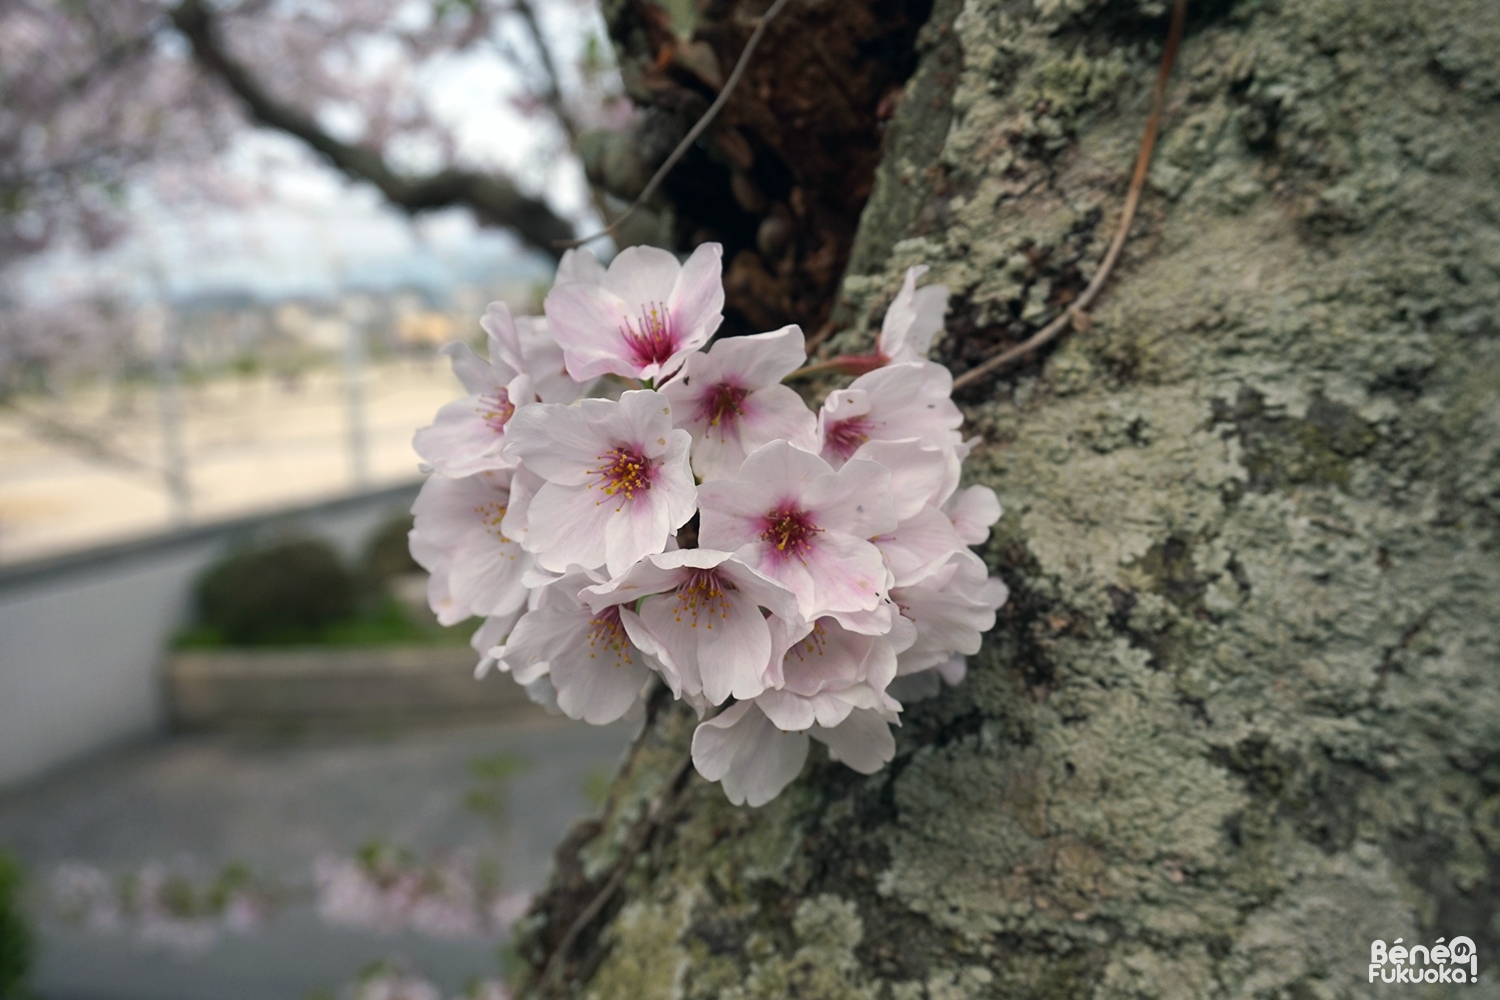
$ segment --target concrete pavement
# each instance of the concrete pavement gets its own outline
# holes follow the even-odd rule
[[[531,726],[483,726],[353,735],[258,736],[225,734],[171,738],[100,758],[0,798],[0,847],[15,853],[31,874],[29,905],[40,930],[41,948],[33,986],[43,1000],[293,1000],[347,989],[365,967],[388,960],[425,978],[447,998],[500,971],[496,948],[546,874],[553,847],[607,781],[632,733],[628,722],[602,728],[551,720]]]

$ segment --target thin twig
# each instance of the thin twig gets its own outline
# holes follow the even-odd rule
[[[641,192],[626,210],[603,230],[585,238],[563,241],[555,241],[553,245],[559,249],[575,248],[610,235],[652,197],[666,176],[714,119],[727,101],[742,75],[767,26],[789,1],[776,0],[758,20],[757,26],[745,46],[729,77],[708,109],[658,169]]]
[[[883,355],[874,352],[866,354],[854,355],[839,355],[822,361],[806,364],[783,377],[782,381],[786,383],[829,373],[858,376],[865,374],[885,365],[890,360]]]
[[[1146,127],[1119,225],[1100,267],[1081,295],[1058,317],[1026,341],[1000,353],[955,378],[952,390],[956,392],[974,383],[1007,364],[1034,351],[1057,337],[1080,317],[1099,293],[1117,261],[1125,243],[1144,187],[1154,146],[1159,130],[1166,88],[1180,43],[1185,22],[1186,0],[1175,0],[1171,24],[1152,98],[1152,109]]]

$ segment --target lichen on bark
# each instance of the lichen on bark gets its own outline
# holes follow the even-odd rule
[[[730,807],[716,788],[692,778],[606,916],[579,944],[564,995],[744,998],[1351,997],[1378,995],[1366,978],[1370,940],[1468,935],[1478,942],[1484,981],[1454,994],[1495,997],[1500,927],[1500,319],[1500,11],[1491,0],[1245,0],[1193,5],[1147,196],[1124,259],[1085,331],[962,399],[973,432],[984,437],[970,475],[997,489],[1007,510],[983,555],[1014,591],[963,685],[908,708],[892,766],[866,779],[818,756],[783,797],[759,811]],[[938,0],[889,136],[835,312],[848,328],[829,349],[865,350],[906,265],[926,262],[955,295],[939,357],[958,371],[1045,323],[1086,283],[1115,224],[1159,51],[1166,5],[1152,0]],[[692,720],[669,714],[654,736],[664,762],[681,754]],[[616,798],[660,780],[661,762],[624,771]],[[570,910],[555,894],[532,917],[537,942]],[[598,837],[621,837],[623,812]]]

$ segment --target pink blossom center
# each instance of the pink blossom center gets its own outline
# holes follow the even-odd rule
[[[630,643],[620,618],[619,607],[611,605],[589,620],[589,633],[590,659],[594,659],[601,653],[614,656],[617,665],[626,663],[630,658]]]
[[[720,382],[710,387],[700,398],[698,418],[710,427],[733,426],[744,413],[744,402],[749,393],[748,389],[726,382]]]
[[[678,339],[673,328],[672,316],[662,303],[651,303],[642,307],[637,323],[626,318],[620,331],[631,353],[632,360],[642,367],[654,364],[664,364],[676,352]]]
[[[780,559],[803,558],[811,549],[814,535],[821,530],[813,521],[810,513],[791,503],[785,503],[766,515],[763,520],[763,527],[760,538],[771,545]]]
[[[867,442],[874,425],[864,417],[854,417],[844,420],[834,421],[825,428],[825,447],[841,459],[846,460],[863,444]]]
[[[605,494],[613,497],[618,496],[626,501],[633,500],[637,495],[650,489],[655,469],[650,460],[638,450],[629,446],[619,446],[598,457],[602,464],[593,472],[600,477],[599,485]]]
[[[479,416],[489,429],[497,435],[503,433],[506,425],[514,413],[516,408],[511,401],[507,390],[503,388],[494,392],[481,395],[478,401]]]
[[[675,620],[680,623],[687,617],[691,628],[697,628],[700,612],[704,617],[705,629],[713,629],[713,618],[727,619],[730,607],[728,593],[736,589],[733,584],[720,578],[714,569],[693,570],[687,581],[678,587]]]

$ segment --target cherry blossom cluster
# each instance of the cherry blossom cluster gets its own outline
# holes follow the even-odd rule
[[[967,452],[947,370],[923,358],[946,309],[946,289],[915,286],[926,268],[912,268],[885,318],[876,352],[851,367],[865,371],[814,412],[783,380],[806,361],[799,327],[709,342],[722,320],[721,248],[705,243],[683,263],[666,251],[644,247],[625,249],[605,268],[585,250],[564,257],[540,318],[513,317],[504,304],[492,304],[482,322],[489,339],[487,361],[459,343],[444,348],[469,395],[444,407],[413,443],[432,473],[413,508],[412,555],[430,572],[430,603],[443,624],[484,617],[473,639],[481,677],[493,666],[512,675],[534,700],[576,719],[603,725],[626,715],[654,673],[700,715],[691,750],[696,769],[737,804],[763,805],[799,775],[813,738],[855,771],[872,774],[893,758],[902,703],[958,682],[1008,593],[969,547],[984,542],[1001,506],[987,486],[958,487]]]

